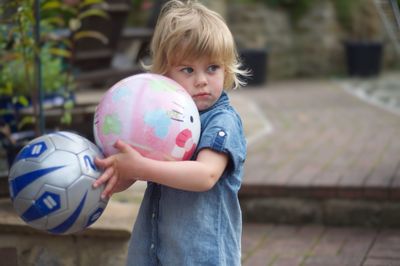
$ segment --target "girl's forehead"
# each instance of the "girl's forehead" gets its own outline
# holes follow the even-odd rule
[[[171,60],[172,65],[178,66],[181,65],[191,65],[195,63],[212,64],[221,64],[224,60],[218,56],[207,54],[196,54],[190,51],[185,51],[181,50],[181,51],[176,53],[172,61]]]
[[[177,62],[177,65],[187,65],[202,64],[206,65],[213,64],[219,64],[219,61],[213,59],[208,57],[199,57],[197,58],[186,58],[188,59],[183,58],[183,59]]]
[[[212,42],[206,42],[202,44],[197,41],[193,40],[189,41],[190,40],[182,40],[178,45],[174,46],[172,53],[173,53],[174,61],[182,62],[183,61],[192,61],[201,59],[203,60],[205,59],[209,61],[217,62],[221,62],[225,61],[223,57],[225,56],[221,52],[221,50],[225,50],[222,47],[212,44]]]

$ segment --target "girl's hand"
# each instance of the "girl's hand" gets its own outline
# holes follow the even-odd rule
[[[94,182],[93,187],[96,188],[105,183],[107,184],[102,194],[102,198],[111,197],[113,193],[122,191],[126,189],[132,185],[136,180],[132,177],[142,156],[135,150],[130,146],[124,142],[119,140],[113,145],[120,152],[103,159],[96,158],[95,161],[96,164],[99,168],[104,169],[104,173]]]

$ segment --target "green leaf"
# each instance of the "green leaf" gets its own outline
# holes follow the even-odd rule
[[[71,56],[71,52],[65,49],[57,48],[50,48],[49,51],[52,55],[59,56],[66,58],[70,58]]]
[[[97,16],[102,17],[106,19],[109,19],[109,17],[108,13],[100,9],[89,9],[83,12],[78,15],[78,18],[82,20],[88,17]]]
[[[69,29],[74,32],[78,30],[79,28],[80,30],[80,28],[82,24],[81,25],[81,20],[77,18],[74,18],[70,20],[69,23]]]
[[[67,100],[64,104],[64,109],[68,110],[72,110],[74,106],[74,101],[70,100]]]
[[[27,98],[28,97],[22,96],[18,96],[17,99],[17,103],[21,104],[21,105],[26,107],[29,106],[29,102]]]
[[[80,9],[81,7],[81,9],[85,7],[97,4],[100,4],[104,2],[104,0],[84,0],[84,2],[83,0],[79,6]]]
[[[65,20],[63,18],[54,16],[55,17],[52,17],[46,18],[46,22],[52,25],[60,26],[61,27],[65,25]]]
[[[64,4],[64,5],[61,6],[62,11],[66,13],[68,13],[73,16],[76,17],[78,14],[78,10],[76,8],[72,7],[69,6]]]
[[[14,113],[14,111],[9,109],[4,109],[0,108],[0,116],[2,116],[9,115]]]
[[[71,40],[67,39],[64,39],[59,42],[67,47],[70,48],[71,48],[73,44],[72,44]]]
[[[0,95],[6,95],[11,96],[13,93],[13,83],[10,81],[6,81],[4,85],[3,86],[5,87],[0,87]]]
[[[85,38],[93,38],[98,40],[102,42],[103,44],[107,44],[108,42],[108,38],[103,34],[99,32],[95,31],[80,31],[82,32],[77,32],[74,36],[74,40],[76,41]]]
[[[61,6],[61,5],[60,1],[51,1],[44,3],[41,8],[43,9],[41,10],[47,10],[60,8]]]
[[[61,118],[61,123],[69,125],[70,123],[71,125],[72,119],[72,114],[69,112],[65,112]]]
[[[36,120],[34,116],[24,116],[18,124],[18,129],[22,129],[25,126],[30,124],[34,124]]]

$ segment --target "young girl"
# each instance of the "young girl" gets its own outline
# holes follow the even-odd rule
[[[247,74],[240,70],[233,38],[223,19],[216,13],[194,1],[183,2],[176,0],[171,0],[162,9],[151,44],[152,64],[149,68],[151,72],[161,74],[173,79],[183,86],[192,97],[200,113],[201,125],[201,135],[197,149],[191,161],[158,161],[146,158],[122,141],[117,141],[115,146],[120,152],[105,159],[96,159],[97,165],[105,170],[102,176],[94,183],[95,187],[108,182],[102,196],[108,197],[116,192],[124,190],[134,183],[135,179],[148,181],[148,185],[134,226],[128,253],[128,265],[230,265],[240,265],[241,247],[241,212],[238,199],[238,191],[241,185],[243,164],[246,156],[246,144],[240,118],[231,106],[227,94],[222,90],[238,87],[241,83],[237,76]]]

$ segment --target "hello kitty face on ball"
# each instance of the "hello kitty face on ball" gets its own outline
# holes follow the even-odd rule
[[[163,76],[151,74],[139,74],[123,80],[112,87],[105,95],[96,109],[94,124],[94,133],[96,141],[106,154],[111,154],[115,152],[112,146],[118,138],[127,142],[145,156],[165,160],[180,160],[184,158],[190,158],[189,153],[194,151],[200,135],[200,121],[197,108],[190,96],[178,83]]]

